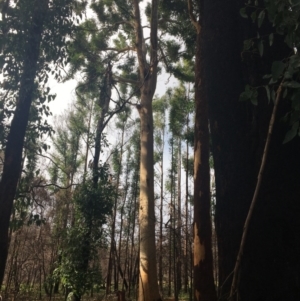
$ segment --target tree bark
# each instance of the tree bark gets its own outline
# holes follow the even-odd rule
[[[239,102],[239,95],[245,89],[245,84],[270,72],[272,62],[286,56],[280,38],[275,41],[279,44],[264,50],[268,53],[261,60],[252,53],[250,58],[241,57],[241,51],[244,38],[254,37],[250,23],[239,15],[239,9],[245,5],[243,1],[206,0],[202,15],[206,30],[202,50],[205,57],[201,65],[206,71],[206,90],[209,106],[210,130],[211,130],[216,182],[216,229],[218,237],[220,289],[220,300],[228,300],[232,273],[242,235],[243,226],[255,187],[273,105],[268,102],[266,95],[259,93],[259,104],[255,107],[249,103]],[[288,126],[280,120],[291,108],[288,98],[279,104],[269,151],[261,186],[246,242],[240,272],[240,284],[237,292],[240,299],[244,301],[273,300],[299,300],[299,265],[300,239],[298,234],[300,230],[299,214],[300,210],[300,187],[297,183],[300,176],[299,137],[283,146],[282,142]]]
[[[211,212],[210,176],[209,157],[209,139],[208,116],[208,105],[205,90],[206,79],[205,76],[205,70],[201,68],[204,58],[201,51],[202,41],[201,33],[197,33],[197,40],[195,82],[195,101],[196,105],[195,126],[194,161],[194,298],[198,301],[212,301],[217,300],[213,274],[212,241],[212,228],[210,210]],[[206,30],[202,27],[201,31]]]
[[[209,149],[208,103],[206,90],[207,80],[207,70],[202,67],[205,60],[205,54],[202,50],[206,29],[203,19],[203,9],[205,6],[204,1],[199,0],[198,2],[201,15],[201,19],[197,20],[192,9],[192,2],[189,0],[189,10],[191,19],[197,32],[196,51],[195,80],[195,121],[194,156],[194,229],[193,235],[194,239],[194,299],[197,301],[216,301],[217,298],[213,274],[212,240],[211,205],[210,182]]]
[[[156,301],[161,300],[158,287],[156,257],[155,234],[154,189],[154,169],[153,165],[154,161],[153,154],[153,121],[152,102],[156,87],[157,77],[157,22],[158,0],[152,0],[152,5],[150,30],[150,63],[148,64],[146,58],[146,54],[143,47],[144,41],[140,15],[139,0],[133,0],[135,21],[136,42],[141,86],[140,90],[141,94],[141,102],[137,107],[139,112],[141,125],[140,137],[141,141],[140,168],[140,194],[139,215],[140,237],[140,269],[139,292],[139,301]]]
[[[4,275],[9,242],[8,241],[8,233],[10,217],[18,181],[21,172],[22,156],[25,134],[29,116],[29,112],[33,98],[35,87],[34,82],[38,67],[38,62],[40,51],[40,44],[42,36],[44,22],[48,7],[48,0],[41,0],[36,1],[32,19],[32,25],[29,34],[24,56],[24,61],[19,93],[14,115],[8,136],[5,151],[5,158],[2,176],[0,184],[0,268],[0,285],[1,287]]]

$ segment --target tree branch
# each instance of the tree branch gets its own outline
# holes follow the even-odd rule
[[[283,84],[283,79],[277,90],[277,94],[272,114],[270,119],[268,132],[261,163],[260,169],[258,175],[256,187],[254,193],[245,223],[244,225],[242,237],[239,250],[236,261],[233,273],[233,277],[230,294],[229,299],[230,301],[234,301],[234,297],[237,293],[239,282],[239,276],[238,278],[242,258],[245,244],[249,228],[250,221],[252,217],[254,209],[256,203],[258,198],[258,194],[261,186],[263,173],[265,169],[266,160],[268,155],[271,138],[275,121],[276,114],[279,102],[281,97]]]
[[[196,29],[198,35],[200,33],[201,29],[200,23],[197,21],[193,11],[193,5],[192,0],[188,0],[188,10],[190,18],[192,23]]]

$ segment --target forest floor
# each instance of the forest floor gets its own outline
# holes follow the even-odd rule
[[[66,301],[65,297],[61,294],[56,294],[51,297],[44,295],[46,296],[40,296],[39,294],[29,293],[25,293],[21,294],[11,294],[5,298],[1,299],[0,300],[7,301]],[[112,294],[106,297],[104,293],[100,293],[98,294],[94,294],[94,296],[90,296],[86,295],[82,297],[81,301],[118,301],[118,297],[114,294]],[[179,301],[186,301],[190,299],[187,295],[184,295],[180,296]],[[164,297],[163,300],[168,301],[173,301],[175,297]],[[133,298],[128,298],[126,297],[125,301],[134,301],[137,299]]]

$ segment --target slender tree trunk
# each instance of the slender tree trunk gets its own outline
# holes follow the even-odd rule
[[[24,66],[22,72],[19,94],[14,115],[8,136],[5,151],[5,158],[2,176],[0,184],[0,265],[0,287],[1,287],[4,275],[5,268],[8,250],[8,233],[10,217],[18,181],[21,170],[23,145],[29,116],[29,112],[33,98],[33,95],[35,87],[34,82],[38,66],[37,67],[40,51],[40,45],[45,17],[48,7],[48,0],[38,0],[35,5],[35,9],[33,15],[32,26],[29,32],[28,41],[26,45],[24,56]]]
[[[181,140],[179,137],[178,148],[178,174],[177,185],[178,189],[177,198],[177,212],[178,210],[177,219],[178,217],[177,224],[177,260],[176,258],[177,264],[177,271],[176,275],[177,279],[177,288],[178,294],[179,294],[182,288],[182,274],[181,270],[182,270],[181,266],[182,256],[182,245],[181,243],[182,239],[181,235],[182,231],[181,232],[182,226],[181,203],[181,158],[182,160],[181,153]]]
[[[99,104],[101,108],[101,112],[97,124],[95,143],[95,147],[93,164],[94,180],[94,184],[96,185],[98,181],[98,177],[97,173],[100,156],[101,148],[101,139],[103,131],[105,127],[105,117],[108,111],[111,97],[111,93],[112,77],[111,66],[109,62],[106,72],[102,89],[100,92],[99,100]]]
[[[110,252],[108,266],[107,282],[106,289],[106,294],[109,294],[110,292],[112,273],[114,270],[114,287],[116,291],[118,288],[118,273],[116,267],[117,263],[116,262],[116,258],[114,257],[114,253],[118,251],[115,248],[115,231],[116,227],[117,209],[118,197],[119,191],[119,187],[121,172],[121,168],[119,168],[116,181],[116,195],[114,203],[113,218],[112,224],[111,239]],[[123,153],[124,137],[124,128],[122,132],[121,146],[120,155],[120,159],[119,164],[122,164]]]
[[[172,291],[172,275],[173,259],[172,254],[174,257],[173,250],[174,252],[173,245],[173,240],[174,236],[173,235],[173,230],[174,210],[174,200],[173,202],[174,196],[174,171],[173,167],[174,165],[174,137],[172,136],[170,140],[171,148],[171,172],[170,179],[171,177],[170,194],[170,206],[169,211],[170,209],[169,222],[169,272],[168,276],[169,276],[168,296],[171,297]],[[175,284],[174,286],[174,291],[175,289]]]
[[[160,219],[159,238],[159,279],[160,293],[163,294],[163,273],[162,268],[163,240],[163,202],[164,196],[163,198],[164,188],[164,169],[163,171],[164,165],[164,138],[164,133],[165,131],[163,127],[162,134],[162,150],[161,154],[162,154],[161,160],[161,164],[160,168],[161,170],[160,185]]]
[[[186,165],[185,184],[186,188],[185,207],[185,259],[186,263],[184,266],[184,273],[185,277],[184,282],[184,289],[186,294],[188,292],[188,288],[189,282],[188,283],[189,278],[188,274],[188,270],[189,254],[189,229],[188,208],[188,204],[189,188],[188,184],[189,172],[189,146],[188,141],[187,139],[186,146]],[[188,133],[189,130],[189,116],[187,116],[186,127]]]
[[[138,208],[137,204],[138,186],[138,181],[139,175],[138,168],[139,164],[137,164],[137,170],[134,171],[135,175],[134,192],[134,201],[133,218],[131,240],[130,262],[129,281],[129,291],[128,293],[130,297],[130,295],[132,286],[135,287],[134,275],[135,271],[134,261],[135,249],[135,238],[136,218],[136,212]],[[138,158],[140,157],[139,155]]]
[[[86,143],[85,156],[84,173],[84,180],[87,172],[88,162],[88,153],[90,149],[90,134],[91,128],[92,114],[94,105],[93,104],[95,103],[92,103],[90,113],[89,111],[88,125],[87,138]]]

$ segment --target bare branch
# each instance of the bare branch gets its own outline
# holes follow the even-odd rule
[[[274,125],[275,121],[276,114],[278,106],[282,93],[283,83],[283,79],[277,90],[277,94],[272,114],[270,119],[268,132],[263,154],[260,169],[258,175],[256,187],[254,193],[248,213],[247,217],[244,224],[242,237],[239,250],[236,261],[233,273],[233,277],[230,294],[229,299],[231,301],[233,301],[238,292],[238,283],[239,277],[238,277],[240,269],[242,257],[247,236],[250,222],[253,214],[254,208],[258,198],[258,195],[262,181],[263,171],[264,173],[267,157],[269,152],[269,148]]]
[[[193,5],[192,0],[188,0],[188,10],[191,21],[195,28],[196,28],[197,34],[199,34],[201,30],[201,27],[199,21],[197,21],[193,11]]]
[[[131,84],[136,85],[138,85],[139,82],[129,79],[124,78],[116,75],[113,75],[113,78],[118,82]]]

